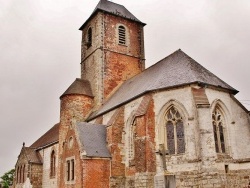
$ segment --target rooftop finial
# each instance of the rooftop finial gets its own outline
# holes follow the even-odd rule
[[[23,142],[23,147],[25,147],[25,142]]]

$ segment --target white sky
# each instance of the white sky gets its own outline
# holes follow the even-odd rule
[[[0,0],[0,62],[1,66],[0,73],[0,175],[14,167],[23,142],[28,146],[32,143],[59,121],[59,110],[60,102],[59,97],[76,78],[80,76],[80,55],[81,33],[78,29],[93,11],[99,0]],[[236,0],[167,0],[163,1],[157,0],[145,0],[141,1],[129,0],[114,0],[112,1],[123,5],[139,19],[147,24],[145,28],[145,39],[146,63],[147,67],[180,48],[198,62],[240,92],[236,96],[250,110],[250,64],[248,56],[250,52],[250,0]]]

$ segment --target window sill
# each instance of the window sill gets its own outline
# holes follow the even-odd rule
[[[118,45],[126,47],[129,47],[125,44],[118,43]]]

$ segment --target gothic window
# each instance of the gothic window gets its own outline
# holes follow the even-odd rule
[[[88,48],[92,45],[92,28],[90,27],[87,32],[87,44],[86,44]]]
[[[177,109],[173,106],[167,111],[166,116],[166,137],[168,153],[171,155],[172,154],[180,154],[185,153],[185,147],[184,132],[184,128],[183,119]]]
[[[212,118],[213,128],[215,144],[215,149],[217,153],[224,153],[226,152],[225,141],[224,134],[225,136],[224,125],[224,119],[222,114],[218,107],[216,107],[212,114]]]
[[[135,148],[134,144],[136,132],[135,128],[136,130],[136,120],[135,118],[132,122],[132,123],[129,128],[128,146],[128,156],[129,164],[130,166],[134,164],[133,159],[134,161],[135,150],[134,152]]]
[[[23,166],[22,177],[22,181],[24,184],[25,180],[25,165]]]
[[[19,183],[22,183],[22,165],[19,170]]]
[[[18,166],[16,174],[16,182],[19,183],[19,175],[20,177],[19,172],[19,166]]]
[[[50,161],[50,176],[51,178],[55,177],[56,171],[56,160],[55,151],[53,150],[51,154]]]
[[[118,28],[118,40],[119,44],[121,44],[125,45],[126,43],[126,30],[124,26],[120,25]]]

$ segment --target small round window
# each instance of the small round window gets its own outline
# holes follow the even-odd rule
[[[69,141],[68,147],[71,148],[72,148],[73,144],[74,140],[73,142],[73,137],[71,137],[70,136]]]

